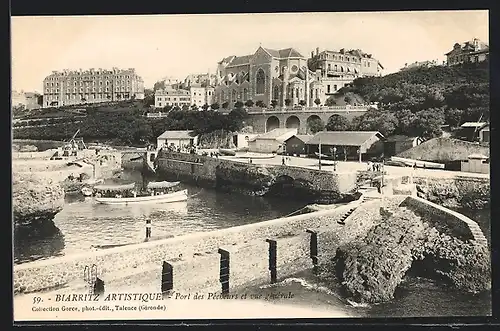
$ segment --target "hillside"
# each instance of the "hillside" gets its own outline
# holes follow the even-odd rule
[[[399,157],[422,160],[440,162],[446,162],[462,160],[467,160],[467,157],[472,154],[481,154],[489,156],[489,148],[478,144],[449,138],[433,138],[417,146],[403,152],[397,155]]]
[[[472,63],[449,67],[445,66],[438,66],[427,68],[418,68],[413,70],[403,71],[381,77],[360,78],[355,80],[351,87],[345,87],[340,90],[337,99],[342,99],[342,96],[355,95],[367,102],[378,102],[381,109],[397,112],[403,110],[409,110],[413,113],[423,110],[438,108],[449,113],[446,119],[446,124],[457,126],[466,121],[477,121],[480,115],[483,114],[483,119],[489,118],[489,61],[476,64]]]

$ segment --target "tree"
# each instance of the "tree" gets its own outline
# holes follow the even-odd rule
[[[292,100],[287,98],[286,100],[285,98],[285,106],[290,106],[292,104]]]
[[[462,120],[462,116],[464,115],[464,111],[460,109],[453,108],[449,108],[447,109],[446,109],[444,114],[445,116],[445,123],[450,125],[452,127],[457,127],[461,124]]]
[[[299,105],[303,106],[307,105],[306,104],[305,100],[300,100],[299,103]]]
[[[207,111],[210,106],[208,104],[204,104],[202,107],[203,110],[206,111]]]
[[[271,102],[271,106],[274,108],[278,105],[278,101],[276,100],[272,100]]]
[[[238,109],[244,108],[243,107],[244,105],[242,101],[237,101],[236,103],[235,101],[234,107]]]
[[[341,115],[335,114],[330,117],[327,124],[326,125],[326,130],[329,131],[347,131],[350,129],[351,125],[350,121],[345,117]]]
[[[398,120],[394,114],[388,111],[370,110],[372,111],[366,111],[356,122],[357,130],[364,131],[378,131],[385,136],[389,136],[394,133],[399,124]]]
[[[431,108],[432,109],[423,110],[416,113],[415,119],[413,122],[413,128],[415,135],[421,136],[427,139],[438,137],[442,135],[441,125],[443,125],[445,116],[443,111],[441,109]]]
[[[189,110],[189,106],[187,105],[183,105],[181,109],[184,111],[188,111]]]
[[[308,124],[309,131],[313,134],[317,134],[316,133],[324,130],[325,126],[324,121],[319,118],[313,118]]]
[[[259,100],[254,104],[258,107],[264,108],[266,107],[263,101],[261,100]]]
[[[173,109],[172,105],[165,105],[167,106],[163,107],[163,111],[168,112]]]
[[[317,97],[314,101],[314,103],[318,106],[321,104],[321,100],[318,98]]]
[[[350,96],[345,96],[344,101],[348,104],[350,104],[352,101],[352,97]]]
[[[335,106],[336,104],[335,98],[332,96],[331,96],[325,101],[325,105],[330,107],[331,106]]]
[[[210,107],[212,110],[216,110],[220,108],[219,104],[216,102],[217,103],[213,103]]]
[[[229,103],[228,102],[224,102],[222,105],[223,110],[224,109],[227,109],[229,105]]]
[[[198,110],[198,106],[195,104],[194,104],[191,106],[191,110]]]
[[[252,107],[254,104],[253,100],[250,99],[245,102],[245,106],[250,107]]]

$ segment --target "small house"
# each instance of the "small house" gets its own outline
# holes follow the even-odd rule
[[[314,136],[312,135],[300,135],[296,134],[298,135],[293,135],[293,136],[284,141],[284,148],[283,152],[287,155],[293,155],[298,156],[307,154],[306,153],[306,143]]]
[[[250,152],[266,153],[272,153],[281,151],[283,147],[284,142],[291,137],[297,133],[297,129],[285,128],[278,128],[253,138],[249,140],[248,146]]]
[[[384,157],[390,157],[417,146],[424,142],[423,138],[419,137],[411,137],[403,135],[396,135],[388,137],[384,141]]]
[[[252,133],[238,133],[233,136],[233,142],[235,146],[239,149],[244,148],[248,148],[250,140],[255,138],[259,135],[258,134]]]
[[[489,174],[490,170],[489,157],[481,154],[473,154],[468,156],[468,160],[464,161],[461,162],[461,171],[465,172],[480,173]]]
[[[306,144],[306,153],[309,155],[314,155],[319,152],[323,155],[331,156],[336,159],[343,159],[346,161],[355,158],[361,162],[363,157],[374,156],[372,152],[374,150],[384,137],[380,132],[376,131],[323,131],[315,134]]]
[[[157,138],[157,148],[159,149],[163,147],[184,148],[191,146],[196,146],[198,143],[198,138],[193,131],[186,130],[184,131],[168,131],[168,130],[163,133]]]
[[[479,141],[483,143],[489,143],[490,141],[490,127],[489,123],[480,128],[479,131]]]
[[[457,133],[457,138],[468,141],[474,142],[480,141],[481,137],[480,136],[480,132],[484,129],[486,133],[485,134],[489,142],[489,124],[485,122],[464,122],[460,127]]]

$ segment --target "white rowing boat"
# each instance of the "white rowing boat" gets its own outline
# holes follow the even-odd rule
[[[102,204],[115,205],[125,204],[146,203],[171,203],[175,202],[186,201],[188,197],[188,190],[185,189],[171,193],[152,195],[146,196],[109,198],[107,197],[95,197],[95,201]]]
[[[115,197],[104,197],[97,195],[95,197],[95,201],[102,204],[117,205],[143,203],[169,203],[186,201],[188,197],[188,191],[185,189],[172,191],[171,189],[179,185],[181,182],[169,182],[165,181],[161,182],[148,182],[147,189],[148,194],[137,195],[136,192],[133,197],[129,196],[122,197],[120,194]],[[120,185],[99,185],[93,188],[98,191],[109,191],[113,192],[115,191],[122,192],[124,191],[135,192],[135,182],[130,184]]]

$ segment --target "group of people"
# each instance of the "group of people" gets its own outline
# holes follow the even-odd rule
[[[384,170],[384,164],[379,162],[370,162],[369,160],[368,165],[368,169],[366,170],[370,171],[379,172],[383,172]]]

